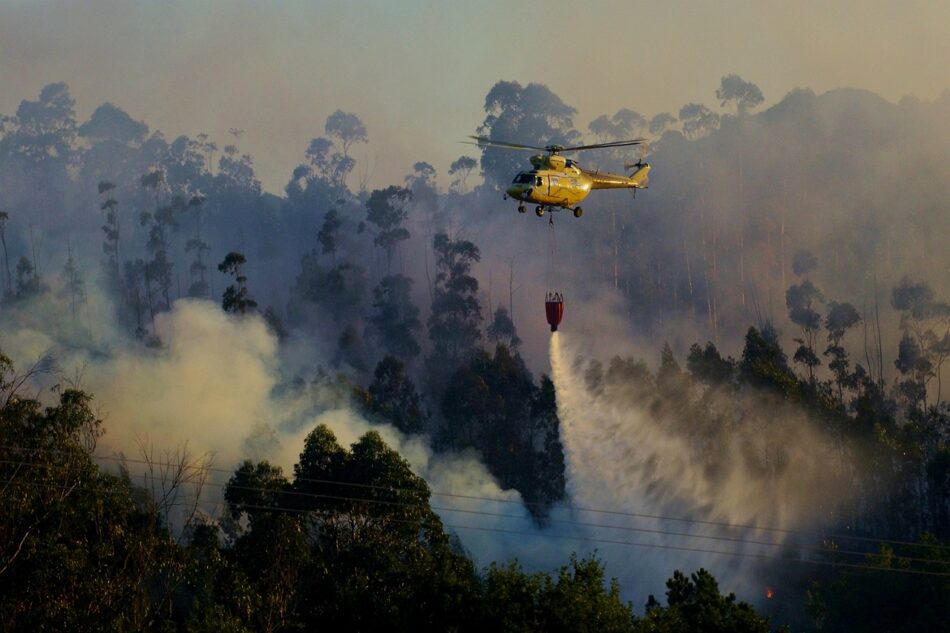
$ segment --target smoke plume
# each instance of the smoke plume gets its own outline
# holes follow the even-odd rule
[[[570,514],[583,522],[617,526],[612,531],[601,527],[587,530],[591,538],[637,542],[640,546],[611,547],[607,568],[623,577],[635,563],[638,577],[629,579],[655,593],[662,589],[662,580],[675,568],[690,570],[702,566],[730,574],[716,574],[736,584],[732,589],[749,589],[757,566],[771,556],[786,556],[800,538],[840,500],[842,491],[829,485],[846,466],[832,455],[832,443],[812,429],[800,413],[779,409],[766,410],[763,401],[750,397],[738,419],[724,420],[713,441],[701,435],[698,421],[683,421],[637,393],[639,385],[626,382],[592,385],[585,373],[584,345],[566,333],[555,333],[550,340],[551,361],[561,423],[561,438],[567,457],[570,502],[579,508]],[[611,514],[591,512],[587,509],[610,510]]]

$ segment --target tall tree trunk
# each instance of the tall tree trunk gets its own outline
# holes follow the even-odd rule
[[[12,295],[13,291],[12,280],[10,269],[7,246],[5,238],[5,230],[0,230],[0,241],[2,244],[4,253],[5,273],[7,290],[7,294]]]

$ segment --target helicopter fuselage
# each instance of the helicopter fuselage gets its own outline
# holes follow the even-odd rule
[[[551,207],[574,208],[589,195],[592,190],[625,188],[632,189],[645,188],[648,182],[649,164],[640,162],[634,166],[635,170],[630,176],[594,171],[584,170],[575,162],[557,154],[546,156],[540,155],[531,157],[532,170],[519,173],[506,191],[508,196],[517,200]]]

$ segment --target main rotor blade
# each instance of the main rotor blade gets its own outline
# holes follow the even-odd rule
[[[472,144],[482,146],[490,146],[502,148],[524,150],[529,150],[546,151],[547,148],[493,140],[486,137],[478,136],[472,136],[468,137],[477,141],[477,143],[469,143]]]
[[[559,151],[563,152],[580,151],[594,149],[619,147],[640,145],[646,143],[646,139],[641,138],[631,140],[585,145],[579,146],[565,147]]]

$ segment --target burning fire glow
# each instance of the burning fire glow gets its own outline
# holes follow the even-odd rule
[[[770,587],[766,587],[766,598],[771,600],[774,596],[774,592],[772,588]]]

